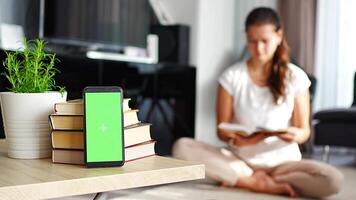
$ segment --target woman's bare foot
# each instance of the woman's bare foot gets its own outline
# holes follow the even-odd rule
[[[276,194],[282,194],[287,195],[291,197],[295,197],[298,195],[297,194],[290,184],[286,183],[279,183],[275,181],[272,177],[265,172],[263,171],[255,171],[253,175],[249,177],[242,177],[237,181],[236,186],[239,187],[251,190],[252,191],[263,193]]]
[[[275,181],[272,177],[265,172],[263,171],[256,171],[254,175],[257,179],[257,190],[261,190],[261,192],[264,192],[274,194],[284,194],[288,195],[292,197],[296,197],[297,195],[295,191],[291,186],[290,184],[286,183],[279,183]]]

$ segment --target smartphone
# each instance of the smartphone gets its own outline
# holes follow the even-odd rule
[[[83,92],[84,106],[84,115],[85,155],[85,163],[87,167],[99,167],[122,166],[125,160],[124,155],[124,145],[123,122],[123,113],[122,109],[123,93],[122,89],[120,87],[112,86],[106,87],[86,87]]]

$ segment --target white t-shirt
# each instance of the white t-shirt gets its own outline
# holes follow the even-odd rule
[[[246,62],[241,62],[232,66],[223,72],[219,79],[220,84],[233,98],[234,117],[233,122],[253,128],[258,127],[262,127],[270,129],[284,129],[290,126],[294,105],[295,97],[301,92],[307,89],[311,84],[309,79],[303,70],[292,64],[288,64],[290,75],[287,82],[286,99],[277,105],[274,102],[272,94],[267,86],[263,87],[256,85],[251,79],[248,73]],[[267,138],[256,145],[252,145],[240,147],[236,147],[235,151],[237,155],[251,165],[258,167],[272,167],[287,161],[301,160],[301,154],[297,143],[287,143],[275,136]]]

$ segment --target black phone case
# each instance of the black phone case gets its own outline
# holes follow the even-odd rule
[[[85,103],[85,93],[96,92],[119,92],[121,96],[121,104],[122,106],[123,98],[123,91],[121,87],[115,86],[89,86],[84,88],[83,92],[84,108],[84,136],[85,136],[84,141],[84,159],[86,167],[118,167],[123,166],[125,162],[124,143],[124,132],[123,123],[124,125],[123,118],[123,111],[121,108],[122,130],[121,129],[122,137],[122,156],[123,160],[122,161],[118,161],[98,162],[87,162],[87,146],[86,125],[86,119],[85,114],[86,116]]]

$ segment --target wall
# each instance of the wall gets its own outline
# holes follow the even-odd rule
[[[234,23],[235,4],[235,0],[224,0],[223,2],[218,0],[201,0],[199,6],[197,56],[197,83],[196,106],[196,124],[195,128],[196,138],[199,140],[214,144],[217,143],[216,132],[215,103],[216,104],[217,79],[219,75],[225,68],[233,63],[235,59],[234,54],[235,50],[234,43],[235,21]]]

